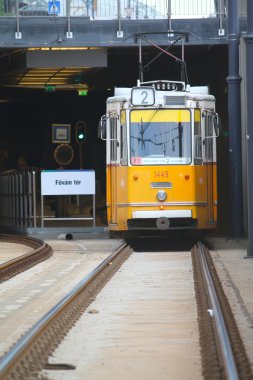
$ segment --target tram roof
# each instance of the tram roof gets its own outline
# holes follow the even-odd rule
[[[186,91],[173,91],[155,90],[156,95],[156,99],[162,96],[166,95],[166,97],[180,98],[184,97],[186,101],[187,100],[204,101],[215,101],[215,97],[213,95],[209,94],[209,90],[208,86],[189,86],[188,84]],[[115,95],[108,98],[107,101],[109,103],[131,101],[131,94],[132,88],[124,87],[116,87],[114,93]]]

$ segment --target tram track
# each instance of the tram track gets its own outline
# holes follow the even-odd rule
[[[132,252],[132,249],[124,243],[109,256],[96,268],[88,275],[70,292],[29,330],[9,351],[0,361],[0,376],[1,380],[12,379],[19,379],[36,378],[36,374],[42,369],[48,367],[47,362],[48,358],[81,315],[94,299],[96,295],[110,279]]]
[[[32,267],[40,262],[49,258],[52,254],[52,250],[50,246],[46,243],[38,239],[30,237],[15,235],[0,234],[0,242],[21,244],[29,247],[33,249],[33,250],[15,258],[0,264],[0,283],[1,283]]]
[[[202,367],[204,379],[216,380],[230,379],[228,380],[253,379],[250,363],[246,353],[245,348],[235,321],[231,308],[223,290],[209,251],[202,243],[198,243],[192,250],[192,256],[195,288],[198,312],[198,319],[200,335],[200,343],[202,354]]]
[[[36,379],[39,372],[43,369],[70,369],[66,363],[56,364],[49,363],[50,356],[82,314],[94,300],[100,291],[132,253],[133,249],[124,243],[87,276],[68,294],[40,320],[20,339],[0,361],[0,378],[4,380],[9,379]],[[197,303],[203,379],[220,380],[228,379],[235,380],[253,379],[252,373],[249,361],[234,318],[227,299],[223,291],[210,254],[208,250],[202,243],[197,243],[191,250],[196,301]]]

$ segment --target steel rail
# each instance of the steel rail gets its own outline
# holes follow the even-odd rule
[[[225,324],[222,311],[210,272],[205,254],[205,249],[203,244],[199,242],[198,245],[198,249],[205,279],[210,300],[211,301],[213,318],[214,318],[222,355],[225,370],[228,380],[239,380],[238,372],[236,366],[228,334]]]
[[[24,254],[7,261],[4,262],[0,264],[0,274],[2,270],[12,266],[14,264],[20,262],[29,257],[31,257],[37,254],[47,248],[49,246],[45,243],[44,242],[41,246],[31,251],[27,252]],[[23,243],[19,243],[17,244],[21,244]],[[24,243],[23,245],[25,245]]]
[[[80,293],[87,287],[106,266],[110,264],[110,263],[123,250],[128,246],[124,241],[121,246],[114,251],[82,280],[64,297],[48,312],[25,334],[21,337],[17,343],[9,350],[6,355],[1,358],[0,363],[0,379],[2,380],[11,378],[11,373],[13,368],[15,368],[22,359],[27,353],[31,347],[35,339],[39,337],[43,332],[59,315],[76,297]]]
[[[0,242],[9,242],[26,245],[32,248],[35,248],[41,246],[43,242],[42,240],[33,237],[23,236],[25,235],[20,235],[4,234],[0,233]]]
[[[34,249],[24,254],[10,260],[4,262],[0,264],[0,283],[21,272],[21,271],[38,263],[52,255],[52,248],[48,244],[41,240],[34,238],[24,236],[0,234],[0,242],[5,242],[10,243],[21,244]]]

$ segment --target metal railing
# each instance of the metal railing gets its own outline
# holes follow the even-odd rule
[[[12,170],[0,173],[0,226],[5,229],[19,231],[29,228],[44,228],[44,220],[51,221],[55,221],[59,220],[64,221],[92,221],[92,226],[95,227],[95,216],[96,210],[95,195],[80,195],[68,196],[57,195],[41,197],[41,178],[42,168],[30,168],[23,172]]]
[[[227,0],[134,0],[47,0],[1,0],[0,5],[0,16],[18,16],[22,17],[27,16],[46,16],[69,17],[84,17],[95,20],[104,19],[117,19],[119,18],[132,20],[141,19],[161,19],[170,17],[173,18],[201,18],[218,17],[227,13],[226,6]]]
[[[37,196],[39,172],[35,169],[30,169],[24,172],[18,172],[14,170],[0,173],[0,222],[2,226],[19,227],[36,227],[37,222],[36,221],[37,217],[36,212]]]

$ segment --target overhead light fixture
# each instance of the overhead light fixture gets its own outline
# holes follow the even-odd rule
[[[99,47],[35,47],[33,48],[29,48],[26,50],[31,51],[66,51],[64,50],[73,51],[92,50],[101,50],[101,48]]]

